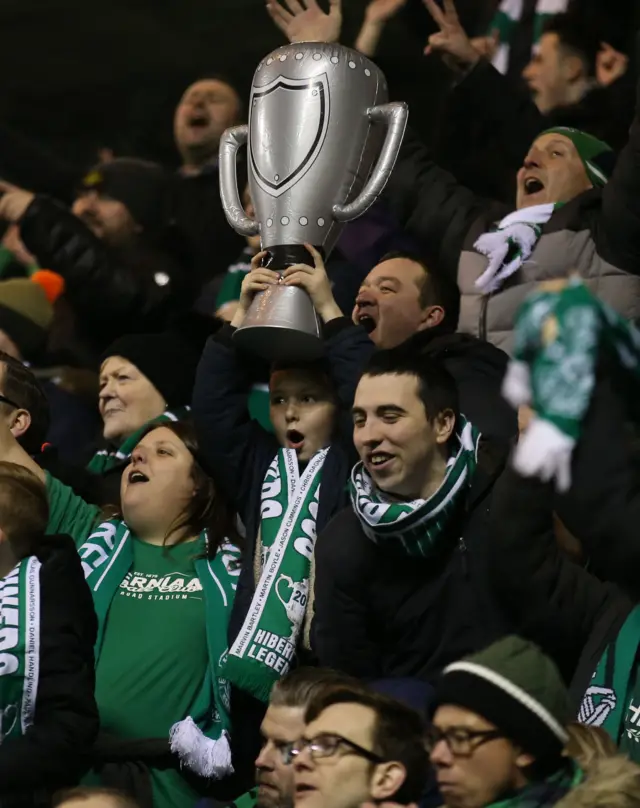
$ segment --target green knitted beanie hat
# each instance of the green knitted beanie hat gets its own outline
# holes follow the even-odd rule
[[[572,141],[585,167],[587,175],[594,186],[601,187],[607,183],[615,162],[615,154],[607,143],[583,131],[568,127],[554,127],[540,134],[558,134],[567,138]]]
[[[444,671],[436,693],[437,705],[450,704],[465,708],[485,718],[525,751],[540,759],[559,756],[568,739],[565,727],[570,718],[567,691],[557,667],[537,646],[516,636],[507,636],[482,651],[450,665]]]

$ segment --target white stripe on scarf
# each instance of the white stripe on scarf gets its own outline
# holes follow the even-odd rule
[[[476,251],[486,256],[489,260],[487,268],[475,282],[475,286],[485,295],[497,291],[505,280],[520,269],[533,252],[540,236],[540,227],[550,220],[556,205],[549,203],[525,208],[510,213],[499,223],[496,230],[485,233],[476,240],[474,247]],[[505,263],[510,250],[515,244],[518,248],[517,253],[511,260]]]

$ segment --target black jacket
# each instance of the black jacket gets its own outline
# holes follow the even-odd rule
[[[94,696],[94,661],[93,648],[97,634],[97,622],[90,593],[85,581],[79,557],[72,541],[66,535],[42,538],[38,555],[42,565],[40,573],[40,667],[34,723],[22,737],[5,741],[0,747],[0,807],[5,808],[25,808],[51,804],[47,800],[56,790],[75,785],[88,766],[88,755],[98,731],[99,721]]]
[[[65,296],[73,308],[78,334],[99,355],[119,334],[159,331],[166,325],[168,318],[189,307],[193,300],[194,290],[184,271],[166,252],[141,244],[117,251],[106,246],[76,217],[65,207],[49,198],[36,196],[20,222],[21,237],[27,247],[37,258],[40,265],[61,275],[65,281]]]
[[[491,571],[494,589],[503,609],[511,615],[517,633],[535,642],[555,661],[570,688],[572,711],[576,716],[584,693],[606,647],[617,635],[634,604],[617,585],[603,582],[592,573],[567,558],[557,545],[553,523],[554,496],[550,485],[531,479],[523,478],[511,469],[507,469],[496,487],[491,517]]]
[[[234,503],[246,530],[246,552],[229,626],[229,641],[233,642],[240,629],[255,593],[253,559],[260,514],[260,495],[266,472],[279,447],[276,438],[251,420],[247,407],[252,378],[250,362],[237,353],[231,341],[234,329],[226,325],[207,344],[198,369],[193,400],[193,414],[202,453],[210,472]],[[343,317],[330,322],[325,329],[326,355],[341,405],[340,437],[332,443],[323,468],[317,520],[318,534],[347,502],[346,486],[349,474],[356,459],[352,441],[352,424],[350,410],[360,373],[374,347],[363,329]]]
[[[469,494],[460,512],[449,523],[443,549],[439,557],[422,561],[380,547],[366,537],[355,514],[350,507],[343,510],[318,537],[316,547],[315,617],[313,631],[314,647],[321,664],[333,667],[360,678],[415,677],[427,682],[433,680],[444,666],[466,654],[489,644],[504,633],[505,623],[491,595],[487,565],[488,521],[492,487],[503,465],[504,452],[482,454]]]
[[[517,415],[504,399],[501,392],[502,384],[508,361],[507,354],[492,344],[465,333],[439,334],[426,330],[414,335],[405,345],[423,355],[440,361],[455,381],[458,391],[460,410],[486,437],[508,442],[517,434]]]

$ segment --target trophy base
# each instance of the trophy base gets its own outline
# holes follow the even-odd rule
[[[321,337],[307,332],[276,325],[258,325],[239,328],[235,333],[233,339],[240,349],[272,362],[306,362],[316,360],[324,355],[324,344]]]

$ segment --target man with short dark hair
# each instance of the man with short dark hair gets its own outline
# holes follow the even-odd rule
[[[22,362],[0,350],[0,417],[6,421],[13,435],[28,453],[32,455],[39,454],[45,441],[49,425],[49,407],[45,393],[30,369]]]
[[[352,315],[354,323],[362,325],[378,349],[391,349],[401,344],[420,355],[439,359],[455,379],[458,389],[461,410],[485,436],[509,440],[516,434],[516,420],[514,412],[503,399],[501,389],[508,358],[502,350],[469,334],[456,333],[460,311],[460,293],[454,281],[428,264],[419,252],[397,251],[385,255],[364,280],[358,293]]]
[[[323,668],[302,667],[294,670],[276,682],[271,692],[268,706],[260,727],[262,746],[255,762],[256,770],[255,787],[234,801],[228,808],[292,808],[294,803],[294,777],[291,750],[295,742],[302,736],[305,726],[305,713],[310,703],[323,693],[333,688],[341,686],[359,687],[358,682],[334,670]]]
[[[295,807],[301,808],[359,808],[366,803],[378,804],[387,802],[402,805],[417,803],[423,795],[428,775],[428,761],[425,743],[425,727],[419,714],[392,698],[357,688],[347,686],[334,688],[318,695],[308,706],[305,717],[307,725],[301,738],[292,748],[295,785]]]
[[[574,16],[565,13],[554,16],[546,21],[543,33],[531,59],[523,73],[537,107],[542,114],[546,115],[556,108],[569,106],[578,103],[591,90],[596,86],[596,65],[597,55],[600,49],[600,36],[594,29],[584,24]]]
[[[459,414],[457,388],[449,373],[437,362],[401,349],[375,352],[358,384],[353,405],[354,443],[360,458],[350,477],[351,507],[341,511],[319,535],[315,550],[316,571],[313,646],[321,662],[363,679],[410,677],[429,683],[450,662],[491,642],[503,632],[503,619],[494,602],[487,579],[487,521],[493,485],[503,466],[505,454],[486,443],[480,444],[474,425]]]

